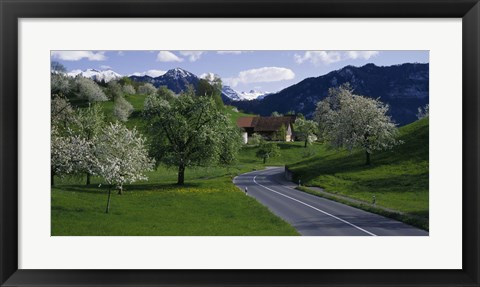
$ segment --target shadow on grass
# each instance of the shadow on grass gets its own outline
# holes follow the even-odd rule
[[[303,145],[299,145],[288,143],[281,142],[276,144],[281,148],[281,150],[298,149],[297,150],[305,149]]]
[[[413,216],[422,218],[429,219],[429,211],[427,210],[420,210],[422,211],[409,212],[406,214]]]
[[[142,184],[128,185],[124,185],[123,192],[135,191],[160,191],[184,188],[198,187],[201,185],[197,183],[190,183],[188,182],[183,185],[171,184]],[[102,194],[107,192],[110,186],[106,185],[101,185],[100,187],[97,185],[59,185],[53,187],[62,191],[83,193],[98,194]],[[112,192],[117,192],[117,190],[112,187]]]
[[[391,189],[396,191],[394,192],[415,192],[419,189],[423,189],[428,190],[428,173],[423,173],[421,174],[405,174],[396,176],[392,176],[385,178],[381,178],[365,180],[358,180],[355,182],[363,188],[386,188]],[[413,187],[416,190],[412,190]],[[388,190],[385,191],[388,192]]]
[[[85,212],[86,210],[87,209],[81,208],[67,208],[63,206],[53,205],[52,205],[51,209],[52,211],[69,212]]]
[[[302,174],[305,180],[310,180],[317,177],[320,174],[329,174],[333,175],[337,173],[349,172],[354,173],[368,170],[384,166],[394,165],[400,165],[404,163],[412,162],[412,157],[396,157],[392,151],[388,151],[371,154],[372,162],[369,166],[365,164],[365,156],[363,152],[357,151],[350,155],[345,153],[342,157],[336,157],[316,156],[300,162],[289,165],[289,168],[297,174]]]

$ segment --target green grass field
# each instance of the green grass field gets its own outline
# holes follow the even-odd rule
[[[232,236],[239,235],[262,236],[298,235],[294,228],[271,213],[253,198],[247,196],[230,182],[233,175],[225,169],[218,168],[186,170],[187,185],[180,187],[174,184],[176,177],[175,171],[163,168],[149,174],[149,181],[125,186],[125,194],[112,193],[110,213],[105,213],[108,188],[106,186],[98,187],[102,180],[94,177],[91,185],[86,187],[82,178],[76,178],[57,180],[58,184],[52,190],[52,236],[71,235],[112,235],[116,236],[157,235],[175,236],[194,235],[213,235]]]
[[[400,128],[400,139],[405,142],[391,150],[374,153],[371,158],[372,163],[369,167],[365,165],[365,154],[361,151],[352,152],[332,150],[321,144],[317,156],[300,162],[288,165],[289,169],[294,172],[296,179],[300,178],[306,185],[323,187],[326,192],[338,194],[370,203],[374,194],[377,205],[402,212],[406,214],[428,219],[429,213],[429,165],[428,161],[429,141],[429,132],[428,118]]]
[[[253,236],[262,235],[299,235],[290,225],[274,215],[265,207],[252,198],[245,196],[243,192],[233,185],[232,180],[234,176],[255,169],[261,169],[269,165],[283,165],[296,157],[294,155],[304,149],[301,143],[280,144],[282,156],[270,160],[264,166],[261,159],[254,157],[256,147],[246,147],[241,150],[239,163],[231,168],[212,167],[208,168],[191,168],[186,170],[186,184],[183,188],[175,185],[177,175],[175,170],[161,167],[156,171],[148,174],[149,178],[148,182],[140,182],[126,186],[124,195],[112,194],[110,213],[105,215],[105,210],[108,190],[106,186],[98,187],[103,182],[101,178],[93,177],[91,186],[85,186],[85,178],[74,178],[56,179],[56,185],[52,190],[52,235],[249,235]]]
[[[93,177],[91,186],[85,186],[85,178],[56,178],[51,200],[52,236],[83,235],[241,235],[261,236],[266,235],[299,235],[290,225],[272,214],[269,210],[234,186],[232,180],[234,176],[249,171],[275,165],[280,166],[287,165],[304,184],[323,187],[326,191],[368,202],[376,195],[378,205],[428,219],[428,119],[400,128],[401,138],[405,143],[392,150],[373,154],[371,166],[364,166],[364,153],[333,150],[322,144],[315,144],[304,149],[303,142],[287,143],[278,143],[281,149],[279,157],[268,159],[264,165],[261,159],[255,157],[257,146],[244,146],[240,151],[238,163],[232,167],[186,168],[186,186],[176,186],[176,170],[163,167],[148,174],[149,180],[125,186],[123,196],[113,192],[109,214],[105,213],[108,189],[100,178]],[[142,132],[144,128],[141,113],[145,96],[141,95],[125,96],[135,109],[126,125],[130,128],[135,126]],[[108,120],[113,121],[113,101],[101,103]],[[230,106],[225,109],[233,123],[239,117],[249,114],[234,112]]]

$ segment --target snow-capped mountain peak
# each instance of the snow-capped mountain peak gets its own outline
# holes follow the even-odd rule
[[[239,92],[233,89],[229,86],[223,86],[222,91],[223,95],[227,97],[234,101],[248,101],[256,99],[260,100],[271,93],[267,92],[263,92],[254,90],[250,90],[249,92]]]
[[[107,70],[102,70],[102,71],[94,69],[88,69],[84,71],[80,70],[74,70],[66,74],[71,77],[73,77],[80,76],[98,81],[103,81],[108,82],[112,80],[121,78],[122,76],[123,75],[117,73],[114,71],[109,69]]]
[[[240,99],[239,93],[233,89],[229,86],[224,85],[222,88],[222,94],[226,97],[234,101],[241,101],[242,99],[241,97]]]
[[[174,79],[185,78],[196,77],[195,75],[183,69],[179,68],[175,68],[167,71],[164,75],[164,76],[174,78]]]

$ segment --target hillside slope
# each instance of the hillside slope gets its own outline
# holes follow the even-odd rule
[[[323,144],[319,155],[310,159],[289,165],[289,169],[294,172],[296,180],[300,179],[307,185],[321,187],[328,192],[345,196],[369,203],[375,194],[377,205],[402,212],[411,215],[428,219],[429,197],[429,120],[426,118],[400,128],[400,139],[405,142],[391,150],[379,152],[372,154],[372,163],[369,167],[364,164],[365,160],[364,151],[357,151],[351,154],[346,151],[338,151],[329,148]]]

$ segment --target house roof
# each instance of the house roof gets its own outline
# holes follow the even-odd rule
[[[254,127],[256,122],[258,119],[258,117],[241,117],[237,119],[237,126],[241,128],[245,128]]]
[[[265,132],[278,131],[282,126],[286,126],[293,124],[296,118],[295,116],[284,116],[280,117],[242,117],[237,120],[237,126],[243,128],[253,127],[255,132]]]

